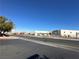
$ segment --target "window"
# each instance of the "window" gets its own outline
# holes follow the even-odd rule
[[[72,33],[71,31],[70,33]]]

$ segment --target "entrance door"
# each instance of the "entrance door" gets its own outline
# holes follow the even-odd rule
[[[76,38],[79,38],[79,33],[76,32]]]

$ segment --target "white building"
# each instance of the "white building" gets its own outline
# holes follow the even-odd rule
[[[35,31],[35,36],[49,36],[49,33],[51,32],[47,31]]]
[[[77,30],[55,30],[51,33],[58,36],[59,36],[72,38],[79,38],[79,31]]]

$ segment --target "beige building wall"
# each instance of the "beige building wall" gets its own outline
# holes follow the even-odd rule
[[[35,31],[35,36],[49,36],[49,31]]]
[[[61,35],[61,36],[68,37],[75,37],[79,38],[79,33],[78,35],[79,31],[75,30],[60,30],[61,32],[60,31]]]

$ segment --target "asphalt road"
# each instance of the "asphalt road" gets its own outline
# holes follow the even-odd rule
[[[0,43],[0,59],[26,59],[30,56],[34,55],[35,54],[39,54],[40,56],[44,55],[48,57],[50,59],[79,59],[79,52],[70,51],[65,49],[58,48],[51,46],[53,47],[48,46],[35,43],[27,41],[21,40],[17,40],[19,39],[15,40],[8,40],[4,41],[6,40],[1,40]]]
[[[59,44],[72,46],[79,47],[79,41],[73,40],[69,39],[71,40],[67,39],[67,40],[62,39],[58,39],[48,38],[43,38],[37,37],[33,37],[32,37],[27,36],[22,38],[26,38],[35,40],[47,42],[55,43]],[[78,40],[78,39],[77,38],[77,40]]]

